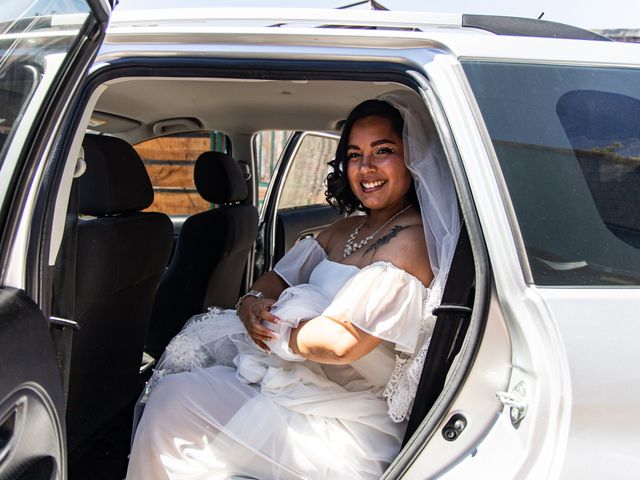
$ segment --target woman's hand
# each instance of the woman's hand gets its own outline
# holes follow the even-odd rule
[[[247,297],[242,302],[239,308],[240,318],[247,331],[254,342],[265,351],[270,352],[270,348],[265,343],[265,341],[278,338],[278,334],[260,323],[264,320],[278,325],[281,321],[269,311],[276,300],[269,298],[263,298]]]

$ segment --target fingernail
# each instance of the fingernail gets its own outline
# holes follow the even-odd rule
[[[276,333],[272,333],[270,336],[271,339],[278,339],[279,337],[280,336]]]

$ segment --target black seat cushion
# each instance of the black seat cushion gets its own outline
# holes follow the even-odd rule
[[[146,212],[111,213],[143,206],[147,203],[146,194],[141,194],[149,181],[141,161],[127,143],[129,151],[123,157],[143,168],[144,176],[132,174],[127,181],[113,182],[122,174],[111,170],[140,171],[119,161],[109,162],[110,150],[99,150],[100,156],[89,145],[108,149],[115,144],[114,155],[121,155],[126,148],[121,141],[94,141],[90,136],[85,142],[86,175],[79,179],[79,192],[84,191],[84,210],[105,215],[94,218],[81,218],[78,222],[77,235],[75,296],[74,317],[81,328],[73,334],[67,414],[68,448],[74,449],[103,426],[139,394],[142,384],[139,372],[145,339],[156,289],[168,261],[172,244],[172,223],[165,214]],[[95,195],[107,195],[108,199],[88,199],[90,188],[94,189]],[[120,190],[139,189],[135,194]],[[109,185],[98,185],[99,178]],[[131,183],[130,179],[138,177],[139,182]]]
[[[183,224],[172,260],[159,286],[146,345],[146,351],[156,357],[160,355],[169,341],[191,316],[203,312],[207,306],[213,305],[225,308],[233,308],[240,292],[248,255],[256,238],[258,219],[257,210],[253,205],[236,204],[226,205],[190,216]],[[246,184],[239,166],[228,155],[207,153],[198,158],[194,175],[200,193],[208,200],[215,203],[224,203],[243,200],[247,193]],[[211,190],[215,185],[222,193]]]
[[[135,150],[124,140],[114,137],[91,135],[86,135],[83,144],[87,168],[79,183],[79,207],[80,213],[88,215],[102,216],[142,210],[150,206],[154,197],[152,185],[142,161]]]
[[[242,201],[246,199],[248,192],[247,185],[240,167],[236,161],[229,155],[224,153],[208,151],[201,154],[196,161],[194,168],[194,182],[200,196],[211,203],[218,204],[224,204]]]

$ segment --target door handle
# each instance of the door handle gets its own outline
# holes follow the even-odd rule
[[[80,330],[80,325],[76,321],[63,318],[59,317],[51,316],[49,319],[50,324],[60,327],[67,328],[71,328],[74,330]]]

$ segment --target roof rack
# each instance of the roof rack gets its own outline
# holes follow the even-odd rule
[[[197,21],[220,25],[254,24],[266,27],[299,26],[303,25],[317,27],[330,25],[343,27],[393,29],[403,28],[416,29],[436,26],[461,27],[461,15],[448,13],[410,12],[370,10],[286,8],[209,8],[190,8],[135,10],[114,10],[111,24],[119,26],[133,25],[137,26],[156,25],[163,23],[185,23]]]
[[[339,9],[347,9],[364,5],[369,5],[372,10],[391,11],[389,9],[380,3],[374,0],[360,0],[353,3],[337,7],[334,8]]]
[[[197,22],[202,24],[237,27],[238,25],[266,27],[299,27],[395,30],[417,31],[436,27],[464,27],[478,29],[498,35],[608,41],[612,40],[594,32],[569,25],[536,19],[501,16],[422,12],[334,9],[281,8],[212,8],[191,8],[136,10],[115,10],[112,18],[111,27],[135,26],[140,27],[164,24],[179,24]]]
[[[505,35],[527,37],[555,38],[584,40],[611,41],[611,39],[591,31],[560,23],[535,19],[516,17],[482,15],[462,14],[462,26],[475,28],[491,32],[497,35]]]

